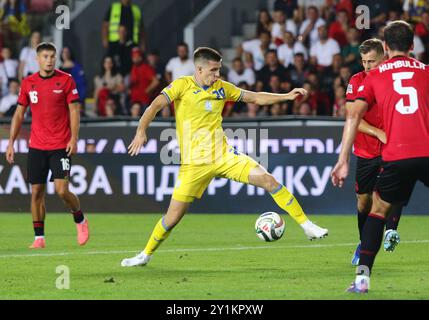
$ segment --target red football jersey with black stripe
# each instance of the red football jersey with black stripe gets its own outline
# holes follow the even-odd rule
[[[384,161],[391,161],[422,157],[429,157],[429,70],[428,66],[415,59],[404,56],[397,56],[386,61],[375,69],[370,71],[362,83],[356,98],[365,100],[371,109],[375,102],[382,113],[383,127],[386,134],[387,142],[382,151],[382,157]]]
[[[52,76],[44,78],[38,72],[24,79],[21,85],[18,101],[19,104],[25,107],[30,106],[32,117],[31,131],[29,145],[32,148],[43,150],[48,150],[65,149],[71,137],[69,109],[69,104],[79,100],[79,97],[75,82],[70,74],[64,72],[56,69]]]
[[[355,155],[363,158],[370,159],[381,156],[381,154],[383,143],[377,138],[361,132],[358,132],[355,139],[354,144],[354,153]],[[346,102],[353,102],[356,98],[360,87],[366,76],[365,70],[354,75],[350,78],[346,93]],[[363,118],[367,122],[371,125],[378,128],[382,129],[383,124],[381,112],[379,108],[374,104],[366,113]]]

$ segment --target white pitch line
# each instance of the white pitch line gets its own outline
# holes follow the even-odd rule
[[[351,243],[325,244],[294,245],[286,246],[255,246],[237,247],[215,248],[183,248],[162,250],[156,251],[160,253],[189,252],[204,252],[227,251],[255,250],[262,249],[298,249],[327,248],[333,247],[356,246],[355,242]],[[111,251],[99,251],[77,252],[68,252],[46,253],[22,254],[8,254],[0,255],[0,257],[5,259],[10,258],[42,257],[62,256],[85,255],[92,255],[115,254],[136,253],[140,250],[113,250]],[[407,241],[402,241],[401,244],[412,244],[429,243],[429,240],[411,240]]]

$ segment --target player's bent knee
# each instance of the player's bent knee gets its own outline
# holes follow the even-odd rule
[[[67,189],[63,188],[58,188],[60,189],[56,189],[56,194],[62,199],[66,198],[68,190],[67,192]]]
[[[371,211],[372,201],[372,196],[367,194],[359,194],[357,197],[357,206],[358,212],[363,213],[368,213]]]
[[[270,174],[269,175],[268,173],[264,175],[263,180],[263,187],[267,192],[271,192],[278,187],[280,183]]]
[[[371,209],[371,205],[370,205],[367,203],[362,202],[358,202],[357,207],[358,212],[363,213],[369,213],[369,212]]]
[[[390,211],[392,207],[392,204],[389,203],[382,200],[381,198],[377,197],[376,197],[373,202],[373,205],[371,210],[372,212],[380,215],[386,217],[387,215]]]
[[[42,200],[44,198],[45,194],[45,192],[43,188],[33,188],[32,191],[32,199],[38,201]]]
[[[39,192],[35,193],[32,193],[32,201],[39,202],[43,201],[44,199],[45,193],[43,192]]]

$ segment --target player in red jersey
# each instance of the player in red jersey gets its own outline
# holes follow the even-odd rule
[[[51,178],[54,182],[56,192],[73,214],[76,224],[79,244],[84,245],[89,239],[88,221],[84,216],[80,207],[80,202],[77,196],[69,191],[69,182],[71,163],[71,155],[76,153],[80,119],[80,113],[79,97],[74,80],[70,75],[59,70],[55,69],[56,49],[53,44],[44,42],[37,46],[37,59],[40,71],[24,79],[22,83],[18,101],[18,105],[13,117],[10,132],[9,143],[6,153],[6,159],[11,165],[14,161],[14,149],[13,145],[19,133],[27,106],[31,106],[32,121],[27,164],[27,179],[32,188],[31,208],[35,235],[35,239],[30,248],[45,248],[44,232],[45,208],[45,190],[49,169],[52,173]]]
[[[372,195],[381,164],[381,154],[382,146],[386,141],[385,133],[382,129],[382,119],[380,109],[373,105],[363,117],[359,125],[358,130],[354,142],[354,153],[357,158],[355,181],[355,186],[357,199],[358,223],[359,236],[361,237],[364,224],[371,209],[372,201]],[[346,97],[346,107],[349,113],[352,109],[359,89],[368,72],[378,66],[384,59],[384,52],[382,40],[376,39],[368,39],[361,44],[359,50],[364,71],[358,73],[351,77],[347,88]],[[399,234],[396,232],[402,210],[402,206],[397,206],[387,218],[384,245],[385,251],[393,251],[395,247],[399,242]],[[359,243],[352,258],[351,265],[359,265],[360,251],[360,243]]]
[[[370,281],[370,274],[381,243],[386,216],[390,213],[393,205],[407,205],[417,180],[422,182],[429,188],[429,91],[426,86],[429,81],[429,67],[418,61],[408,56],[413,47],[413,30],[409,24],[403,21],[395,21],[388,24],[384,31],[385,47],[388,53],[389,59],[369,73],[358,90],[357,98],[352,111],[348,114],[344,130],[342,147],[338,161],[332,173],[332,181],[335,186],[342,186],[349,170],[350,151],[361,119],[366,110],[375,103],[381,108],[383,123],[387,141],[382,151],[382,169],[377,180],[373,200],[373,204],[363,229],[360,262],[355,280],[348,289],[349,292],[363,293],[368,292]]]

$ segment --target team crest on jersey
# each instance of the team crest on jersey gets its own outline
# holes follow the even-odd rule
[[[346,94],[352,94],[353,92],[353,88],[352,84],[348,84]]]
[[[364,85],[360,85],[362,86],[359,86],[358,91],[359,92],[363,91],[364,89]]]
[[[205,110],[210,112],[214,110],[212,110],[212,105],[211,101],[206,101],[205,104]]]

